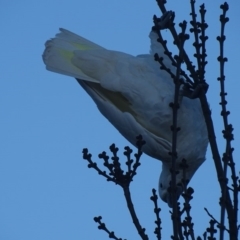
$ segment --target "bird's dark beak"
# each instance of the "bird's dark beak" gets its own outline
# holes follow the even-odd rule
[[[173,208],[173,197],[171,192],[169,191],[166,197],[166,201],[169,207],[169,208]],[[178,200],[183,190],[182,186],[177,186],[176,193],[176,200]]]

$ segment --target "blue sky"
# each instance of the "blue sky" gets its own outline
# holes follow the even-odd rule
[[[106,149],[114,142],[120,149],[129,144],[109,123],[98,111],[95,105],[73,78],[46,71],[41,57],[45,41],[54,36],[60,27],[70,30],[106,48],[125,52],[134,55],[149,52],[148,34],[152,25],[152,14],[161,15],[155,1],[108,1],[104,0],[80,1],[71,0],[65,1],[48,0],[36,1],[25,0],[21,1],[12,1],[2,0],[0,12],[1,42],[0,69],[0,106],[1,110],[0,139],[0,239],[7,240],[44,240],[108,239],[106,234],[98,230],[93,220],[94,216],[102,215],[104,221],[110,229],[115,231],[117,236],[129,239],[139,239],[130,218],[121,189],[113,184],[107,182],[93,171],[87,168],[87,164],[82,158],[82,149],[87,147],[97,161],[97,154]],[[231,112],[230,121],[234,127],[235,140],[234,145],[235,149],[234,155],[236,160],[240,153],[238,147],[240,143],[239,110],[239,91],[240,87],[238,70],[240,49],[239,18],[240,2],[231,1],[229,13],[230,19],[226,31],[227,39],[225,51],[229,60],[226,66],[226,78],[228,108]],[[207,160],[194,176],[190,184],[196,190],[192,204],[196,234],[201,234],[208,225],[209,218],[202,208],[207,207],[217,219],[219,215],[218,205],[219,191],[211,153],[208,149]],[[208,51],[207,80],[210,85],[208,96],[211,107],[220,149],[224,150],[224,142],[221,137],[222,121],[219,115],[220,110],[219,99],[219,86],[216,79],[220,73],[216,59],[218,55],[218,44],[215,39],[219,32],[219,5],[223,2],[217,1],[197,1],[197,5],[206,2],[209,41],[207,45]],[[161,167],[161,163],[143,154],[140,168],[131,188],[136,209],[141,222],[152,240],[153,238],[154,221],[153,206],[149,199],[152,187],[156,189]],[[189,18],[189,1],[172,1],[166,7],[176,12],[176,22]],[[169,209],[166,204],[160,201],[163,232],[164,239],[169,239],[172,229],[170,222]],[[191,54],[191,43],[187,49]],[[170,43],[170,35],[165,31]],[[239,161],[236,168],[240,169]]]

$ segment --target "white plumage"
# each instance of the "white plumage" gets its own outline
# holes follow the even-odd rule
[[[108,50],[79,36],[64,29],[60,29],[60,33],[54,38],[46,42],[46,48],[43,54],[43,60],[48,70],[76,78],[79,83],[92,98],[100,111],[125,138],[134,145],[135,145],[137,135],[141,134],[146,142],[143,148],[143,152],[152,157],[162,161],[162,170],[159,182],[159,192],[160,196],[164,201],[169,202],[169,195],[167,190],[171,177],[169,170],[171,166],[171,155],[170,157],[172,133],[170,127],[172,124],[172,110],[168,104],[174,100],[174,85],[172,80],[168,74],[164,71],[159,69],[159,63],[155,62],[153,56],[156,52],[165,59],[165,64],[175,72],[170,62],[164,54],[162,46],[157,41],[157,34],[151,30],[149,37],[151,41],[151,47],[150,54],[140,55],[136,57],[125,53]],[[199,100],[194,98],[194,100],[183,97],[178,114],[178,126],[182,129],[178,132],[177,145],[177,150],[178,154],[177,165],[184,157],[188,162],[187,177],[189,181],[200,165],[204,162],[208,141],[207,132]],[[177,182],[181,182],[182,175],[181,170],[177,177]]]

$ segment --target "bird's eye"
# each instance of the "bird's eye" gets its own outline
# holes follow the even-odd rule
[[[160,185],[161,189],[163,186],[161,182]]]

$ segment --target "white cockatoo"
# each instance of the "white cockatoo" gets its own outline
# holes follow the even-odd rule
[[[159,63],[154,60],[154,54],[164,57],[164,63],[174,72],[176,72],[170,61],[164,54],[164,49],[158,41],[157,43],[158,35],[153,31],[150,32],[151,47],[150,54],[145,54],[136,56],[116,51],[106,49],[84,38],[64,29],[60,29],[60,32],[52,39],[46,42],[43,57],[47,70],[66,75],[76,78],[78,82],[82,87],[90,96],[96,104],[99,110],[120,133],[132,144],[136,146],[136,136],[141,134],[146,143],[143,147],[142,151],[146,154],[158,160],[162,161],[162,170],[159,181],[159,194],[163,201],[167,202],[171,205],[170,195],[168,190],[171,179],[171,157],[169,153],[171,150],[172,132],[170,128],[172,124],[172,108],[169,107],[169,103],[174,101],[174,84],[172,78],[165,71],[160,69]],[[178,132],[177,139],[177,149],[178,157],[176,163],[176,167],[179,172],[176,177],[177,184],[181,182],[183,174],[178,165],[184,157],[187,161],[188,167],[185,174],[187,179],[190,180],[197,169],[204,162],[208,141],[207,131],[199,99],[190,99],[183,96],[178,113],[178,126],[182,129]],[[179,198],[182,190],[177,193]]]

